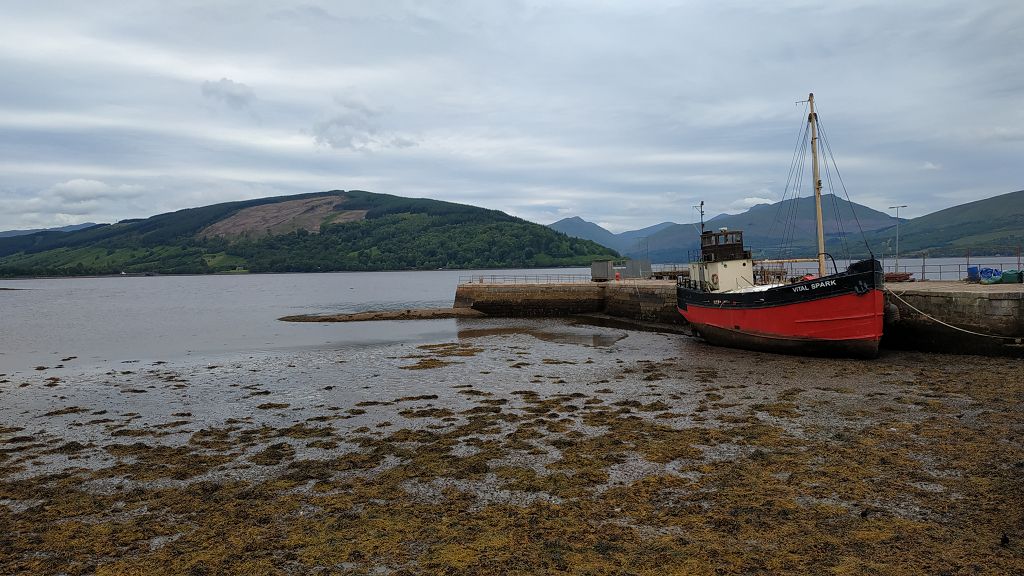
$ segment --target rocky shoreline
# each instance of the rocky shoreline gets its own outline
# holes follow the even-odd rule
[[[349,322],[372,321],[445,319],[460,318],[481,318],[487,316],[484,313],[470,308],[431,308],[429,309],[414,309],[371,311],[353,313],[320,315],[295,315],[282,317],[278,320],[289,322]]]
[[[93,574],[271,573],[648,574],[810,573],[859,574],[1019,573],[1024,570],[1024,514],[1018,500],[1024,489],[1024,382],[992,376],[1020,369],[1020,360],[889,352],[874,362],[798,358],[715,348],[675,335],[576,325],[559,320],[459,320],[459,338],[420,345],[399,344],[331,351],[305,351],[212,364],[137,363],[104,372],[54,376],[49,369],[0,381],[0,573]]]

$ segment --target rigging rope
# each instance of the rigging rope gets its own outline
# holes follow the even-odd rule
[[[798,132],[798,137],[791,162],[783,195],[776,211],[776,216],[768,232],[768,238],[773,237],[778,224],[782,223],[777,253],[780,260],[790,257],[794,251],[799,215],[798,207],[801,189],[805,180],[804,170],[807,162],[810,125],[808,118],[809,105],[805,104],[801,120],[802,128]],[[832,195],[832,208],[841,244],[847,260],[851,258],[851,251],[843,222],[840,200],[836,193],[832,176],[833,168],[839,181],[867,251],[873,258],[873,254],[836,162],[830,142],[819,115],[816,120],[824,158],[825,180]],[[812,182],[812,188],[817,184]]]
[[[862,227],[846,188],[835,160],[833,152],[823,126],[819,117],[818,125],[825,147],[835,169],[837,177],[839,180],[847,200],[850,204],[850,209],[853,214],[865,246],[869,254],[873,259],[873,252],[868,243]]]
[[[850,252],[843,223],[838,197],[835,192],[831,176],[831,170],[827,161],[825,167],[826,179],[831,196],[831,203],[837,229],[846,259],[850,261]]]
[[[800,197],[800,191],[804,184],[804,165],[807,160],[807,134],[810,127],[806,125],[801,135],[801,144],[798,154],[791,191],[794,193],[788,204],[779,207],[780,211],[784,206],[785,212],[785,217],[782,221],[782,231],[778,248],[779,258],[786,258],[792,251],[794,234],[796,230],[797,202]]]
[[[804,136],[800,150],[800,155],[796,177],[793,188],[793,195],[789,204],[785,223],[782,243],[781,258],[786,258],[792,255],[793,249],[793,242],[796,236],[796,232],[798,213],[798,205],[801,191],[806,173],[805,169],[808,145],[809,141],[806,137],[809,132],[809,123],[804,132]]]
[[[767,237],[772,238],[774,234],[776,226],[779,223],[781,214],[798,169],[802,154],[801,149],[805,145],[806,133],[808,127],[807,123],[801,120],[800,129],[797,133],[797,138],[795,143],[792,157],[782,198],[781,198],[776,211],[776,215],[769,229]],[[803,116],[806,116],[808,105],[805,103]],[[782,250],[781,242],[778,248],[780,255]],[[785,236],[783,229],[783,237]]]

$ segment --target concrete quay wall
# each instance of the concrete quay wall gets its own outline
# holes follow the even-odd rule
[[[585,313],[605,313],[609,315],[633,320],[677,324],[686,323],[676,308],[675,281],[650,282],[621,281],[623,282],[560,284],[500,284],[472,283],[459,285],[456,291],[454,307],[469,307],[491,315],[517,317],[558,316]]]
[[[460,284],[456,291],[454,308],[469,307],[493,316],[523,317],[558,316],[583,313],[602,312],[605,306],[604,286],[596,283],[560,284],[478,284]]]
[[[609,283],[605,285],[605,304],[603,312],[609,315],[641,321],[683,325],[687,323],[678,311],[675,282],[638,284],[640,283],[625,282]]]
[[[887,285],[887,309],[883,345],[891,348],[964,353],[1024,356],[1024,285],[1002,285],[984,286],[950,282],[923,282],[919,283],[897,283]]]

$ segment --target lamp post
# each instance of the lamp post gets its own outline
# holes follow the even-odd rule
[[[895,254],[895,267],[894,272],[899,272],[898,268],[899,258],[899,209],[908,207],[906,205],[899,205],[895,206],[890,206],[889,209],[896,209],[896,231]]]

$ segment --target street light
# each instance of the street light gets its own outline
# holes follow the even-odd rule
[[[896,231],[895,254],[895,272],[899,272],[898,266],[899,256],[899,209],[908,207],[906,205],[899,205],[895,206],[890,206],[889,209],[896,209]]]

